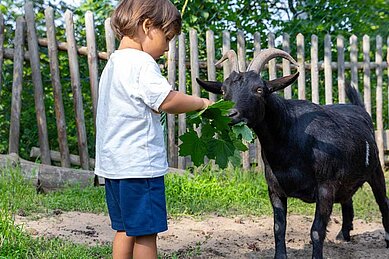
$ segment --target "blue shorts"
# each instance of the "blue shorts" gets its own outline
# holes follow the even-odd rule
[[[105,179],[106,198],[112,229],[119,231],[125,231],[127,236],[144,236],[159,233],[167,230],[167,216],[165,195],[164,176],[160,177],[154,178]]]

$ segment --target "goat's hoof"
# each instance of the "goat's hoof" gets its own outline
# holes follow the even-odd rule
[[[386,248],[389,248],[389,240],[385,240],[386,242]]]
[[[336,240],[346,241],[347,242],[351,241],[351,237],[349,233],[349,231],[340,231],[336,237]]]

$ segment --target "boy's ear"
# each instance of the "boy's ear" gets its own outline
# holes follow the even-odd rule
[[[146,35],[147,35],[149,30],[151,29],[152,25],[152,23],[150,19],[148,18],[147,18],[143,21],[142,26],[143,30]]]

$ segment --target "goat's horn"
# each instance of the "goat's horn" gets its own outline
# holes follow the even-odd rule
[[[234,50],[230,50],[226,52],[220,60],[215,63],[215,65],[219,65],[220,64],[227,59],[229,59],[231,63],[231,65],[232,71],[239,72],[238,61],[236,52]]]
[[[247,69],[247,71],[255,71],[258,73],[260,73],[268,61],[276,57],[280,57],[284,58],[288,60],[295,65],[298,66],[297,62],[295,60],[291,55],[286,52],[285,51],[274,48],[269,48],[271,49],[266,49],[260,52],[250,63]]]

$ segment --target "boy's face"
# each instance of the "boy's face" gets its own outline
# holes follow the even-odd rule
[[[169,50],[169,42],[171,38],[166,36],[164,32],[160,29],[154,28],[150,28],[149,30],[145,32],[145,37],[141,45],[142,45],[143,52],[144,51],[151,55],[155,60],[159,58],[167,51]]]

